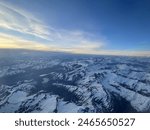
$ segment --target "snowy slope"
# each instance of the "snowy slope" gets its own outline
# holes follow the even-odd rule
[[[130,57],[108,56],[104,56],[76,55],[51,53],[25,52],[27,53],[19,52],[12,52],[13,54],[11,60],[7,55],[0,60],[0,112],[42,112],[61,112],[65,113],[68,112],[136,112],[150,112],[150,58],[146,57]]]

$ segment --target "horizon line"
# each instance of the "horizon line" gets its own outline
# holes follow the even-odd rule
[[[116,54],[115,51],[109,50],[110,51],[114,52],[112,53],[106,53],[108,52],[104,50],[103,51],[107,52],[105,53],[101,52],[103,53],[87,53],[83,52],[85,53],[75,52],[68,51],[56,50],[48,50],[36,49],[22,48],[0,48],[0,50],[18,50],[33,51],[45,52],[49,52],[64,53],[70,54],[89,55],[104,56],[120,56],[135,57],[150,57],[150,51],[143,51],[148,53],[149,54],[145,54],[141,55],[135,54],[135,51],[121,51],[124,52],[129,53],[127,54],[123,54],[125,53],[119,54],[116,50]],[[132,54],[129,54],[130,53],[128,52],[132,52]],[[142,51],[137,51],[140,52],[144,52]]]

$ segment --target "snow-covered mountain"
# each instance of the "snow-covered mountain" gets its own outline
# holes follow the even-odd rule
[[[83,55],[76,55],[63,53],[49,52],[44,52],[21,50],[0,50],[0,112],[61,112],[150,112],[150,57],[133,57],[105,56]]]

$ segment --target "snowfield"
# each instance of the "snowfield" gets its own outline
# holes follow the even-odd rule
[[[79,113],[90,112],[150,112],[150,57],[140,57],[106,56],[82,55],[77,55],[61,53],[51,52],[44,52],[21,50],[0,50],[0,112],[36,113],[43,113],[47,112],[54,113],[66,113],[70,112],[74,113],[81,112]]]

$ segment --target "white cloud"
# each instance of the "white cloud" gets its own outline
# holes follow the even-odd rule
[[[61,47],[57,45],[49,45],[51,44],[46,45],[41,43],[36,42],[27,40],[25,40],[19,37],[13,36],[6,34],[0,33],[0,48],[10,48],[27,49],[35,50],[52,51],[60,51],[73,53],[86,54],[96,54],[107,55],[111,55],[134,56],[150,56],[150,52],[148,51],[128,51],[110,50],[97,50],[95,49],[100,46],[99,45],[98,43],[93,44],[87,43],[84,40],[83,44],[79,45],[74,45],[74,47]]]
[[[33,41],[27,40],[22,39],[21,37],[9,35],[8,34],[0,33],[0,48],[19,48],[24,49],[22,48],[27,49],[39,50],[52,51],[63,51],[67,52],[82,53],[88,51],[92,51],[90,50],[94,49],[99,46],[98,43],[93,44],[87,43],[84,41],[83,40],[83,44],[79,45],[81,44],[76,44],[75,46],[75,44],[70,47],[71,46],[65,47],[67,46],[61,47],[59,45],[55,44],[45,44]]]
[[[43,50],[52,50],[50,49],[54,47],[52,46],[48,45],[50,46],[48,46],[44,44],[32,41],[26,40],[23,39],[19,37],[13,36],[6,34],[0,33],[0,48],[13,48],[24,49]]]
[[[95,52],[93,54],[108,55],[124,56],[148,56],[149,58],[150,54],[150,51],[136,51],[122,50],[123,51],[119,50],[101,50],[97,51],[93,51]]]
[[[78,52],[89,50],[101,47],[105,44],[101,42],[96,42],[87,38],[86,33],[81,31],[71,31],[60,29],[55,29],[52,27],[47,26],[29,13],[28,12],[13,6],[8,3],[4,2],[0,2],[0,27],[8,30],[12,30],[25,34],[33,35],[40,38],[48,40],[50,45],[52,45],[58,48],[58,50],[67,50],[68,48],[68,51],[73,50],[80,51]],[[45,44],[44,44],[44,46],[49,46]],[[25,36],[24,39],[26,39]]]
[[[0,2],[0,27],[3,28],[12,30],[17,31],[21,33],[25,33],[33,35],[44,39],[48,39],[49,33],[48,28],[42,24],[42,22],[37,19],[33,16],[27,12],[24,11],[7,3],[7,4],[3,2]]]
[[[70,30],[56,29],[50,26],[45,25],[42,21],[36,18],[28,12],[3,1],[3,3],[1,0],[0,5],[0,28],[7,29],[8,32],[10,30],[19,32],[21,34],[26,34],[37,37],[43,39],[42,43],[34,39],[30,40],[30,41],[26,39],[26,36],[22,37],[16,36],[15,33],[12,35],[5,33],[0,31],[0,48],[23,48],[28,49],[43,50],[58,51],[62,51],[74,53],[99,54],[110,55],[127,55],[131,56],[132,55],[136,56],[140,55],[145,56],[150,56],[150,52],[148,51],[130,51],[108,50],[104,50],[106,44],[104,39],[101,38],[96,40],[92,38],[94,34],[92,34],[78,30]],[[44,43],[44,39],[48,41],[50,43]]]

